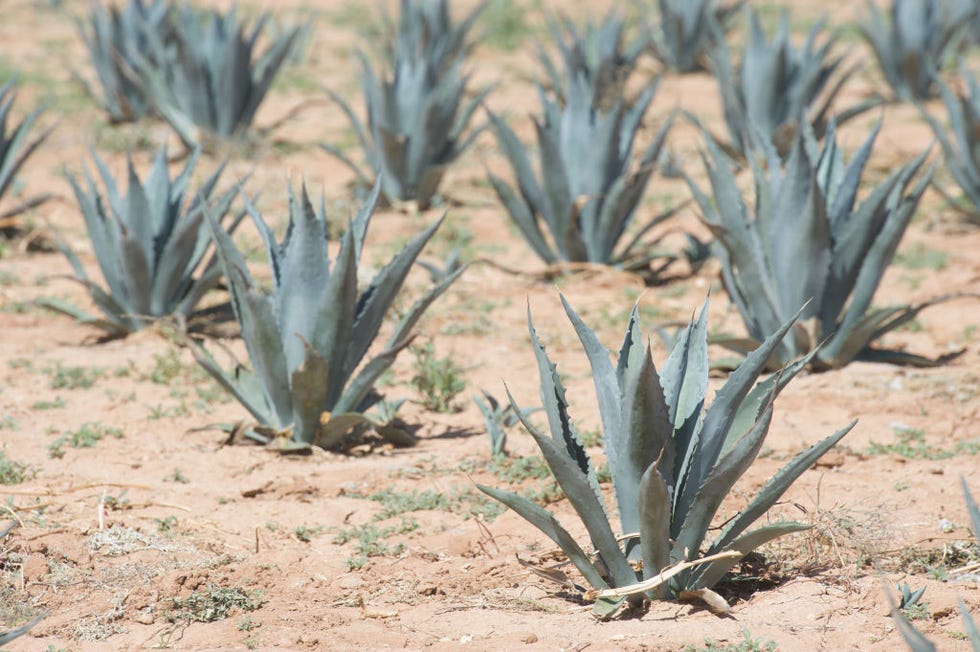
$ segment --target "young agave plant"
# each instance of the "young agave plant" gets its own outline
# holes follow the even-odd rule
[[[750,155],[756,190],[755,207],[750,209],[737,187],[730,161],[706,135],[708,153],[704,158],[714,197],[707,196],[689,177],[687,181],[702,211],[702,218],[719,241],[723,281],[753,341],[760,341],[804,305],[800,322],[775,350],[775,360],[784,365],[821,345],[811,364],[816,369],[839,368],[856,359],[930,365],[930,360],[902,352],[871,348],[876,339],[914,318],[923,309],[944,297],[918,304],[871,308],[872,297],[930,181],[933,170],[918,175],[928,151],[894,171],[858,204],[857,194],[880,124],[875,128],[848,164],[836,142],[834,123],[830,124],[821,149],[808,132],[797,135],[788,161],[783,165],[773,147],[764,147],[768,171]],[[732,341],[726,344],[744,351],[752,342]]]
[[[568,80],[564,105],[539,90],[544,115],[542,121],[536,121],[540,160],[540,182],[536,176],[525,148],[501,118],[490,113],[491,125],[514,173],[520,194],[498,176],[490,174],[491,184],[525,239],[539,257],[547,264],[593,263],[617,266],[655,276],[674,260],[655,250],[645,237],[651,229],[672,215],[677,209],[671,209],[643,224],[627,242],[623,242],[627,228],[633,226],[635,212],[660,157],[673,116],[664,122],[654,140],[634,164],[633,145],[640,122],[653,98],[657,84],[648,88],[629,109],[620,100],[606,111],[593,105],[592,87],[584,75],[578,75]],[[668,261],[651,268],[651,262],[659,256]]]
[[[43,110],[38,107],[8,131],[7,127],[14,101],[16,96],[13,87],[16,80],[12,78],[0,88],[0,200],[9,191],[17,175],[26,161],[49,135],[53,127],[47,129],[30,140],[30,133]],[[8,237],[13,236],[18,231],[16,223],[11,219],[24,211],[34,207],[50,198],[50,193],[25,200],[14,206],[0,212],[0,233]]]
[[[798,49],[791,45],[789,19],[786,13],[782,13],[777,31],[771,42],[767,40],[758,13],[749,6],[747,13],[751,31],[736,70],[730,51],[723,39],[719,39],[711,57],[712,70],[718,82],[732,152],[745,156],[756,131],[769,138],[783,155],[787,154],[803,122],[807,121],[817,135],[822,136],[827,124],[833,102],[843,86],[857,68],[843,69],[844,56],[830,56],[836,37],[821,38],[824,22],[819,22],[812,27],[802,48]],[[871,99],[838,113],[835,120],[840,124],[881,103],[880,99]]]
[[[377,74],[363,53],[359,54],[362,67],[362,88],[367,110],[366,126],[359,120],[347,101],[334,92],[328,92],[349,118],[372,173],[366,173],[345,153],[333,145],[321,143],[321,147],[338,158],[353,170],[362,184],[368,185],[375,174],[379,174],[385,198],[390,201],[416,200],[422,210],[429,206],[449,165],[472,143],[482,128],[468,130],[473,115],[489,89],[482,90],[467,102],[464,98],[469,77],[460,72],[472,46],[467,37],[475,21],[486,5],[482,2],[460,23],[453,25],[449,17],[448,0],[427,3],[420,0],[403,0],[397,29],[391,29],[391,40],[387,45],[387,71]]]
[[[922,114],[930,124],[943,149],[946,166],[963,192],[963,201],[958,201],[944,192],[953,205],[962,207],[973,221],[980,223],[980,84],[971,72],[963,67],[962,76],[965,92],[958,96],[947,86],[939,81],[940,92],[949,117],[949,130],[943,127],[938,120],[922,109]]]
[[[689,324],[658,373],[640,327],[638,309],[633,310],[615,364],[594,333],[561,298],[591,365],[602,425],[603,444],[611,476],[620,523],[618,534],[605,507],[594,466],[573,427],[564,390],[555,364],[548,357],[528,316],[530,334],[540,375],[540,393],[550,429],[550,437],[521,418],[541,450],[556,479],[587,530],[596,558],[592,558],[550,512],[517,493],[479,485],[481,490],[509,506],[557,543],[595,591],[597,616],[608,617],[626,600],[635,607],[645,600],[676,596],[682,591],[703,591],[718,583],[740,558],[774,538],[809,527],[798,522],[780,521],[749,530],[807,468],[851,429],[853,423],[805,450],[774,475],[736,516],[731,517],[708,544],[709,530],[724,499],[761,450],[770,425],[775,397],[805,365],[806,358],[757,383],[768,359],[795,321],[795,316],[773,333],[729,378],[705,412],[708,377],[706,302],[699,318]],[[656,579],[663,572],[663,582],[641,582]]]
[[[716,46],[716,39],[722,38],[745,1],[739,0],[725,6],[719,6],[718,0],[658,0],[659,22],[651,37],[651,45],[655,57],[671,70],[682,74],[707,70],[707,53]]]
[[[978,10],[976,3],[933,0],[892,0],[888,21],[872,2],[867,2],[870,19],[860,27],[862,34],[872,48],[882,72],[898,100],[930,99],[936,95],[938,72],[961,51],[975,22]]]
[[[160,64],[148,50],[151,36],[167,43],[171,29],[171,3],[167,0],[154,0],[146,4],[141,0],[130,0],[122,9],[113,5],[95,5],[90,12],[87,27],[79,18],[77,28],[85,43],[101,89],[101,94],[79,76],[88,94],[102,104],[112,123],[121,123],[140,119],[149,112],[149,103],[140,84],[136,79],[138,62],[142,60],[147,65],[156,67]]]
[[[638,59],[649,44],[648,34],[640,34],[627,43],[625,39],[626,23],[624,19],[611,12],[598,24],[588,20],[580,30],[569,18],[563,16],[550,22],[552,38],[559,51],[562,65],[560,69],[543,48],[539,48],[538,56],[547,76],[549,84],[559,97],[565,98],[565,78],[584,77],[593,89],[593,102],[600,106],[607,97],[614,102],[623,96],[625,83],[635,67]]]
[[[72,174],[68,176],[86,224],[86,228],[107,289],[90,279],[76,252],[62,240],[58,245],[73,267],[77,280],[85,286],[102,315],[98,318],[65,303],[47,301],[47,306],[119,336],[135,331],[160,318],[174,316],[186,321],[195,317],[195,309],[205,293],[217,286],[222,273],[214,256],[205,262],[210,243],[208,232],[203,227],[205,207],[224,221],[240,183],[218,196],[214,192],[224,165],[220,166],[193,194],[188,189],[200,152],[195,151],[178,175],[170,180],[165,146],[159,150],[145,183],[140,180],[130,158],[128,162],[128,193],[123,195],[102,159],[93,152],[93,158],[105,189],[104,197],[88,172],[84,170],[84,187]],[[241,213],[234,217],[228,228],[234,230],[245,214]]]
[[[250,126],[275,77],[284,63],[299,32],[298,28],[287,31],[273,41],[261,55],[256,58],[256,44],[269,19],[268,13],[261,15],[250,32],[246,34],[244,23],[240,22],[235,7],[223,15],[214,10],[202,16],[188,5],[174,10],[172,28],[168,38],[161,34],[148,33],[147,54],[137,58],[136,66],[140,85],[154,108],[172,126],[187,147],[199,146],[205,133],[222,138],[238,137]]]
[[[259,289],[231,238],[213,219],[208,218],[231,294],[233,306],[254,371],[239,367],[227,373],[202,345],[193,348],[197,361],[249,411],[260,425],[247,433],[254,439],[282,449],[302,449],[314,445],[328,449],[343,447],[349,434],[376,425],[364,413],[381,399],[373,391],[375,383],[411,341],[413,328],[428,306],[459,277],[461,269],[434,286],[405,313],[381,351],[365,362],[367,353],[376,340],[384,318],[400,290],[413,263],[440,223],[435,223],[413,239],[382,268],[363,291],[358,284],[358,272],[368,224],[380,191],[377,185],[368,202],[351,221],[340,240],[340,250],[331,266],[327,251],[327,224],[323,206],[315,211],[304,189],[299,199],[290,191],[288,231],[280,244],[260,214],[250,204],[246,205],[264,240],[272,271],[272,289],[268,294]],[[383,436],[396,435],[382,426],[376,430]]]

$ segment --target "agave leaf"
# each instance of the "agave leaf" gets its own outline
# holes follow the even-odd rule
[[[961,477],[961,486],[968,512],[974,537],[980,540],[980,510],[966,483],[965,478]]]
[[[47,616],[47,612],[38,615],[20,627],[0,633],[0,645],[4,645],[23,635]]]
[[[306,443],[315,443],[320,431],[320,416],[328,402],[328,383],[323,381],[330,378],[328,361],[304,341],[303,343],[306,349],[306,357],[302,364],[290,375],[290,385],[292,400],[293,434],[292,440]]]
[[[936,652],[936,646],[928,639],[913,625],[905,617],[899,610],[893,607],[891,615],[893,620],[896,624],[897,628],[912,652]]]
[[[806,530],[813,526],[794,522],[779,522],[758,528],[736,538],[727,545],[724,550],[735,550],[742,553],[743,557],[768,542],[785,535]],[[704,564],[693,571],[693,580],[688,586],[701,587],[711,587],[718,583],[733,566],[740,561],[742,557],[731,557]]]
[[[958,608],[962,617],[965,631],[970,641],[973,652],[980,652],[980,629],[973,618],[962,599],[958,599]]]
[[[658,469],[659,463],[655,462],[649,466],[643,474],[639,484],[638,519],[640,538],[640,546],[643,563],[643,579],[651,579],[669,565],[671,548],[670,534],[671,526],[671,497],[669,488],[663,476]],[[656,597],[662,599],[666,597],[668,586],[664,584],[656,590]]]
[[[227,391],[261,424],[277,422],[277,418],[274,406],[270,405],[267,396],[251,373],[237,368],[235,377],[230,376],[206,349],[199,342],[191,341],[190,349],[196,361]],[[248,376],[252,377],[246,380]]]

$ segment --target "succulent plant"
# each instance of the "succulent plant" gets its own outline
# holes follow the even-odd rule
[[[154,108],[171,126],[187,147],[200,145],[205,134],[222,138],[238,137],[252,124],[255,114],[287,57],[300,29],[294,28],[279,36],[256,58],[257,42],[269,19],[269,14],[262,14],[247,34],[243,22],[239,21],[236,6],[223,15],[215,10],[203,14],[185,5],[173,10],[172,30],[167,38],[160,34],[148,33],[146,55],[136,58],[136,67],[141,87]]]
[[[716,40],[722,37],[746,0],[739,0],[721,7],[717,0],[658,0],[659,22],[652,33],[651,46],[655,57],[671,70],[681,73],[695,72],[707,69],[707,53],[716,46]]]
[[[965,93],[957,95],[946,85],[939,81],[940,92],[949,117],[949,131],[938,120],[922,109],[922,113],[930,124],[942,147],[946,165],[955,180],[962,190],[962,201],[958,201],[943,191],[954,205],[962,208],[970,217],[972,221],[980,222],[980,85],[974,75],[964,67],[961,75]]]
[[[638,59],[649,44],[648,34],[640,34],[627,42],[625,38],[626,20],[610,11],[600,24],[588,20],[580,30],[567,16],[561,16],[549,22],[553,42],[559,50],[561,67],[557,66],[545,49],[539,47],[538,56],[547,76],[548,83],[559,97],[565,98],[565,79],[583,76],[593,90],[593,102],[597,105],[602,105],[605,98],[610,98],[614,102],[623,95],[623,87],[636,65]]]
[[[794,48],[790,41],[789,17],[784,11],[781,15],[778,28],[772,41],[767,40],[758,13],[750,7],[746,9],[750,28],[748,39],[736,69],[728,45],[721,39],[711,53],[712,71],[718,82],[732,152],[743,156],[750,146],[750,140],[756,133],[768,137],[784,156],[789,150],[802,123],[806,120],[819,137],[825,130],[833,103],[844,84],[857,68],[844,69],[844,55],[830,55],[837,39],[833,36],[822,38],[824,21],[817,22],[811,29],[802,48]],[[835,119],[839,125],[882,102],[873,98],[837,113]]]
[[[978,9],[975,2],[928,0],[892,0],[887,20],[877,5],[867,1],[869,20],[860,26],[862,34],[872,48],[882,73],[898,100],[929,99],[936,95],[938,74],[960,51],[977,20]]]
[[[76,26],[86,45],[92,65],[96,73],[101,92],[97,92],[88,82],[79,77],[88,94],[102,104],[113,124],[141,119],[149,112],[150,105],[137,78],[138,63],[142,61],[144,65],[156,67],[161,63],[148,51],[150,37],[165,43],[171,38],[171,3],[167,0],[152,0],[145,4],[143,0],[130,0],[123,9],[113,5],[95,4],[89,13],[87,25],[79,19]]]
[[[783,365],[820,346],[811,364],[816,369],[840,368],[855,359],[929,365],[930,360],[907,353],[874,348],[870,345],[882,335],[912,320],[922,309],[946,297],[911,305],[871,307],[874,293],[932,177],[932,169],[920,175],[928,150],[894,171],[857,203],[858,190],[881,123],[873,130],[848,164],[837,144],[833,121],[820,148],[809,131],[798,134],[787,162],[782,164],[773,146],[764,144],[760,156],[765,157],[768,169],[750,155],[756,190],[754,208],[750,209],[737,187],[730,160],[706,135],[708,153],[704,158],[714,196],[708,196],[688,178],[704,221],[718,239],[724,286],[738,309],[752,340],[727,342],[733,348],[743,350],[764,338],[808,301],[798,324],[776,349],[774,359]]]
[[[365,236],[380,188],[376,185],[371,197],[346,228],[340,239],[340,248],[331,266],[327,250],[327,224],[323,204],[315,211],[304,188],[299,198],[289,189],[289,227],[281,244],[251,203],[246,205],[262,236],[272,269],[272,290],[264,293],[253,279],[240,252],[216,220],[208,218],[232,297],[232,303],[253,370],[238,367],[227,373],[202,344],[192,348],[199,363],[247,409],[259,424],[247,433],[255,439],[279,448],[342,448],[351,434],[376,424],[363,413],[380,400],[373,388],[379,376],[391,366],[399,352],[409,345],[415,325],[428,306],[459,277],[461,269],[434,286],[406,311],[383,348],[367,360],[367,355],[378,336],[384,318],[398,294],[416,258],[441,222],[436,222],[413,239],[382,268],[367,287],[360,289],[358,278]],[[376,429],[382,436],[395,435],[382,426]]]
[[[469,100],[464,99],[469,78],[461,72],[466,57],[473,47],[468,35],[475,21],[486,5],[481,3],[457,25],[451,23],[447,1],[402,0],[399,23],[390,27],[385,71],[377,74],[363,53],[359,53],[362,69],[362,88],[367,110],[366,124],[358,119],[348,102],[338,94],[328,91],[349,118],[372,173],[365,173],[342,149],[322,142],[321,147],[338,158],[354,171],[360,182],[367,185],[376,173],[379,177],[386,200],[416,200],[422,209],[429,206],[449,165],[470,145],[483,128],[468,129],[473,115],[489,89],[485,89]]]
[[[564,105],[539,89],[544,117],[535,123],[538,139],[540,182],[535,173],[526,150],[514,133],[499,116],[490,113],[492,129],[513,170],[519,193],[499,177],[490,173],[490,181],[513,221],[536,254],[547,264],[592,263],[618,266],[630,270],[645,270],[654,277],[672,261],[673,257],[656,250],[645,237],[651,229],[672,215],[676,209],[671,209],[646,221],[623,243],[628,228],[632,228],[639,203],[661,155],[673,117],[666,120],[647,149],[634,161],[633,146],[640,123],[654,96],[656,84],[652,85],[628,108],[620,101],[606,110],[594,106],[592,88],[586,77],[580,74],[568,79]],[[656,257],[666,258],[666,262],[651,266]]]
[[[538,411],[542,408],[526,408],[522,410],[520,416],[511,403],[502,404],[498,399],[484,389],[480,389],[482,395],[474,395],[473,400],[482,414],[485,426],[490,439],[491,455],[495,457],[506,456],[507,428],[517,425],[522,415],[525,419],[531,414]]]
[[[11,78],[0,89],[0,200],[4,197],[10,189],[17,175],[27,160],[48,136],[53,128],[48,128],[32,139],[30,133],[43,110],[39,107],[30,113],[8,131],[8,121],[11,117],[11,112],[16,96],[14,89],[15,78]],[[24,211],[36,206],[50,198],[51,194],[46,194],[24,200],[18,204],[0,213],[0,232],[9,237],[16,233],[18,227],[11,219]]]
[[[92,156],[105,190],[103,196],[88,171],[84,170],[84,187],[72,174],[67,175],[85,221],[85,226],[107,288],[90,279],[76,252],[63,240],[58,246],[74,268],[75,277],[87,290],[102,313],[100,317],[92,316],[66,303],[48,300],[45,305],[119,336],[135,331],[160,318],[174,316],[182,320],[192,319],[202,297],[220,282],[221,270],[214,256],[205,262],[211,240],[204,224],[204,207],[224,221],[234,196],[239,192],[239,183],[217,197],[214,191],[223,170],[223,164],[193,193],[188,188],[201,151],[195,151],[175,178],[169,176],[166,147],[159,149],[145,183],[138,177],[131,159],[127,159],[128,191],[124,196],[102,159],[93,151]],[[245,214],[240,212],[227,227],[233,231]]]
[[[548,357],[528,315],[529,330],[540,377],[540,392],[551,435],[522,420],[541,450],[556,479],[587,531],[596,556],[592,558],[550,512],[517,493],[479,485],[481,490],[510,507],[556,542],[594,590],[596,614],[608,618],[626,599],[634,608],[647,598],[667,598],[683,591],[711,589],[743,556],[776,537],[808,528],[798,522],[780,521],[749,529],[808,467],[847,433],[854,423],[801,452],[771,478],[754,497],[707,542],[712,520],[731,489],[755,458],[766,438],[776,396],[806,363],[806,357],[757,383],[768,359],[795,321],[793,316],[755,350],[729,378],[705,412],[708,376],[706,303],[699,318],[689,324],[658,373],[640,327],[638,311],[634,306],[617,359],[612,363],[608,352],[563,297],[563,304],[590,362],[599,406],[605,452],[621,526],[616,532],[605,507],[595,468],[569,417],[569,404],[555,364]],[[670,571],[674,577],[654,587],[640,582]]]

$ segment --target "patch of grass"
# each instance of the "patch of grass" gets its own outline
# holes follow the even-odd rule
[[[246,590],[240,587],[222,587],[211,582],[205,589],[194,592],[186,598],[171,598],[171,604],[164,615],[170,623],[185,622],[214,622],[225,618],[236,609],[247,612],[255,611],[264,604],[260,590]]]
[[[439,511],[451,511],[453,503],[452,499],[447,495],[434,490],[428,489],[422,491],[414,490],[410,492],[404,492],[389,488],[368,496],[370,500],[380,503],[383,510],[375,516],[375,520],[381,520],[409,512],[430,510]]]
[[[99,422],[89,422],[83,424],[79,429],[67,432],[49,446],[49,455],[54,458],[60,458],[64,456],[63,448],[66,444],[74,448],[88,448],[93,447],[106,436],[111,436],[121,439],[124,435],[121,429],[104,425]]]
[[[32,404],[32,409],[39,410],[48,410],[65,408],[67,405],[67,401],[61,397],[56,397],[55,399],[38,401]]]
[[[21,278],[16,274],[7,270],[0,270],[0,286],[9,287],[22,284]]]
[[[320,535],[323,531],[323,526],[317,526],[309,527],[304,524],[294,528],[293,534],[299,541],[307,543],[311,541],[314,536]]]
[[[334,544],[343,545],[349,542],[355,542],[354,549],[354,555],[345,559],[345,563],[350,571],[364,567],[370,557],[397,555],[405,550],[404,544],[390,544],[385,539],[397,534],[405,534],[417,530],[419,526],[415,519],[403,520],[399,526],[389,526],[381,528],[373,524],[368,524],[341,529],[332,540]]]
[[[494,475],[510,484],[518,484],[531,479],[539,480],[553,478],[550,469],[542,457],[535,456],[509,457],[496,459],[491,462],[489,469]]]
[[[436,358],[434,346],[431,341],[419,346],[414,346],[410,349],[415,355],[415,375],[410,382],[422,397],[422,404],[425,408],[438,413],[455,413],[461,409],[455,398],[467,387],[462,375],[462,369],[450,358]]]
[[[897,253],[894,259],[895,264],[906,269],[939,271],[945,269],[948,264],[948,255],[944,252],[930,248],[920,243],[916,243],[902,249]]]
[[[177,517],[173,515],[169,515],[162,519],[154,518],[153,520],[157,527],[158,532],[163,533],[168,533],[173,531],[176,527],[178,523]]]
[[[105,370],[99,367],[65,366],[57,361],[54,366],[46,368],[44,372],[51,376],[50,389],[84,389],[92,387],[96,381],[105,374]]]
[[[946,459],[959,455],[975,455],[980,454],[980,439],[963,440],[955,442],[951,448],[945,448],[927,444],[925,440],[925,433],[923,429],[902,425],[894,425],[893,430],[894,441],[887,443],[880,443],[872,440],[863,452],[867,456],[886,455],[896,455],[907,459],[930,460],[939,460]]]
[[[163,480],[167,482],[173,482],[183,484],[188,484],[190,481],[183,473],[179,468],[174,468],[173,472],[164,477]]]
[[[5,451],[0,450],[0,484],[7,485],[19,484],[28,479],[33,478],[36,474],[37,470],[27,464],[15,461],[8,458]]]
[[[683,648],[683,652],[775,652],[778,648],[777,644],[771,640],[756,639],[752,637],[749,631],[746,629],[742,631],[743,637],[742,641],[735,643],[720,642],[709,638],[706,638],[701,646],[689,645]]]
[[[0,430],[11,430],[15,431],[19,429],[19,423],[13,416],[9,415],[0,416]]]
[[[529,13],[526,7],[514,0],[493,0],[482,14],[480,21],[483,29],[480,42],[489,47],[509,51],[518,50],[535,31],[528,21]]]

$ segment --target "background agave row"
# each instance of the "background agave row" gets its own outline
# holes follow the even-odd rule
[[[777,395],[802,370],[831,371],[858,359],[929,365],[937,361],[872,345],[947,295],[923,303],[875,308],[871,302],[940,160],[927,149],[870,184],[863,175],[873,157],[878,128],[851,154],[837,143],[838,126],[887,101],[913,101],[941,144],[942,161],[963,192],[942,190],[974,220],[980,210],[980,91],[968,65],[947,74],[949,64],[976,42],[977,4],[895,0],[887,16],[872,7],[862,31],[892,92],[841,109],[837,102],[856,71],[821,22],[795,47],[786,13],[769,36],[751,5],[660,1],[655,24],[641,26],[615,14],[585,26],[558,15],[550,25],[558,58],[541,48],[535,147],[523,143],[510,118],[482,108],[493,87],[471,88],[472,55],[486,3],[457,19],[446,1],[402,1],[398,18],[385,17],[382,56],[359,52],[365,119],[335,88],[325,91],[351,124],[367,168],[332,143],[319,144],[351,168],[364,191],[359,211],[336,229],[324,205],[289,187],[286,232],[280,238],[258,209],[248,177],[221,186],[222,162],[195,185],[195,167],[226,140],[261,139],[253,124],[257,110],[303,34],[297,27],[269,36],[270,15],[243,22],[237,10],[200,12],[189,5],[132,0],[123,6],[97,6],[78,24],[98,82],[86,85],[113,123],[163,118],[187,149],[185,163],[172,179],[168,149],[162,145],[144,179],[129,160],[125,194],[98,153],[91,152],[97,175],[66,173],[104,283],[91,278],[82,257],[59,235],[57,242],[100,315],[56,301],[47,306],[120,337],[170,319],[201,366],[241,403],[253,420],[232,428],[279,451],[345,450],[373,435],[399,446],[413,443],[378,389],[379,379],[412,342],[421,315],[467,270],[464,263],[430,268],[433,284],[406,305],[405,281],[444,219],[433,220],[364,279],[368,228],[377,204],[413,201],[419,210],[450,202],[453,192],[442,190],[448,169],[487,129],[509,165],[510,179],[488,171],[488,180],[515,228],[552,274],[603,265],[639,274],[653,285],[685,254],[665,250],[656,230],[691,203],[712,235],[725,290],[744,321],[747,336],[719,342],[745,355],[709,404],[707,310],[683,328],[658,372],[634,308],[615,361],[570,304],[564,304],[592,370],[619,524],[608,513],[593,463],[572,424],[562,380],[527,317],[548,432],[541,431],[512,396],[504,409],[489,393],[481,403],[496,454],[505,453],[502,425],[519,419],[530,432],[589,536],[584,547],[543,507],[510,491],[479,486],[551,537],[586,580],[599,617],[693,591],[710,603],[710,589],[742,558],[768,541],[806,527],[791,521],[751,528],[799,476],[849,431],[851,423],[790,460],[719,533],[708,534],[720,505],[763,447]],[[727,135],[713,134],[693,115],[672,114],[658,125],[649,124],[658,81],[638,78],[647,52],[673,73],[709,70],[717,80]],[[37,131],[38,108],[7,133],[13,82],[0,89],[0,199],[50,130]],[[709,190],[669,158],[669,134],[679,120],[698,127]],[[236,318],[250,364],[224,366],[215,354],[221,343],[200,335],[223,314]],[[692,196],[646,216],[643,200],[657,175],[683,175]],[[268,260],[271,285],[259,280],[234,236],[248,217],[257,231]],[[25,200],[0,216],[11,217],[42,199]],[[921,101],[939,96],[948,119]],[[730,34],[742,16],[746,30],[741,42]],[[754,197],[746,197],[740,177],[751,175]],[[669,581],[653,584],[669,569],[677,569]]]

